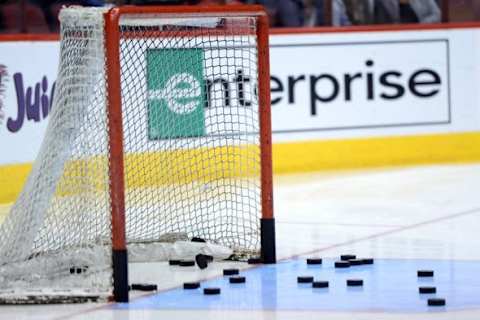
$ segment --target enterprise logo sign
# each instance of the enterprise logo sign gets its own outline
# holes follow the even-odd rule
[[[368,42],[352,43],[272,45],[271,58],[276,74],[272,74],[271,87],[275,132],[294,132],[420,125],[447,124],[451,122],[449,78],[449,47],[448,40],[435,40]],[[294,63],[278,65],[285,61],[295,61]],[[301,57],[292,57],[299,52],[303,53]]]

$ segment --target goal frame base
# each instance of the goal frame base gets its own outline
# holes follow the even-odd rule
[[[276,263],[276,257],[275,234],[275,218],[261,218],[261,259],[264,264],[272,264]]]
[[[0,305],[40,305],[63,304],[72,304],[94,302],[108,302],[110,298],[108,295],[94,294],[89,293],[83,294],[75,294],[68,292],[50,293],[34,292],[30,292],[26,292],[21,294],[16,293],[14,296],[0,294]]]
[[[118,279],[118,281],[114,281],[113,293],[113,297],[114,301],[124,303],[129,302],[128,275],[128,266],[127,251],[126,249],[120,250],[113,249],[112,253],[113,273],[114,279]]]

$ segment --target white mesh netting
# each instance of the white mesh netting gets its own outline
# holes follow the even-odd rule
[[[120,59],[125,178],[126,233],[130,260],[145,261],[190,257],[198,253],[212,254],[218,258],[226,258],[233,252],[239,255],[257,255],[260,248],[260,146],[257,90],[257,55],[254,17],[179,17],[150,14],[120,17]],[[46,135],[39,154],[25,187],[0,228],[0,294],[13,296],[20,290],[51,290],[110,294],[112,286],[110,201],[109,194],[109,160],[106,91],[107,86],[105,65],[103,9],[68,8],[61,11],[61,58],[54,102]],[[199,237],[209,242],[205,244],[185,242],[191,237]]]

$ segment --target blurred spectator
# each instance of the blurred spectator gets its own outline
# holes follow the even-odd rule
[[[346,6],[343,0],[306,0],[307,21],[306,25],[311,26],[323,26],[327,25],[325,19],[326,15],[325,8],[326,1],[331,1],[332,3],[331,7],[332,21],[332,26],[342,26],[351,24],[350,19],[347,14]]]
[[[129,4],[146,5],[197,5],[195,4],[204,5],[209,5],[238,4],[244,2],[239,0],[131,0],[129,1],[125,1]]]
[[[264,5],[269,13],[271,20],[271,25],[275,27],[299,27],[307,25],[310,26],[319,26],[326,25],[325,20],[325,1],[331,1],[329,0],[259,0],[258,3]],[[347,14],[345,3],[341,0],[332,0],[332,24],[336,26],[349,25],[351,24],[350,20]]]
[[[448,14],[449,20],[453,22],[464,21],[480,21],[480,0],[449,0],[449,10]]]
[[[356,25],[373,24],[375,21],[374,10],[375,4],[375,0],[344,0],[346,8],[346,10],[352,24]]]
[[[270,25],[277,27],[297,27],[304,26],[305,20],[304,13],[305,15],[305,6],[303,0],[259,0],[258,3],[264,5],[267,10],[270,17]]]
[[[343,0],[333,0],[332,3],[332,25],[335,26],[342,26],[351,25],[351,22],[349,17],[347,14],[346,6]],[[317,10],[324,6],[324,1],[327,1],[325,0],[315,0],[316,4]],[[325,24],[321,24],[321,18],[317,13],[317,21],[316,25],[323,25]]]
[[[473,18],[477,20],[480,16],[480,2],[478,1],[476,1],[472,3],[472,6]]]
[[[376,0],[375,13],[377,23],[414,23],[418,22],[423,23],[433,23],[441,21],[441,12],[438,5],[435,0]]]
[[[187,4],[187,1],[183,0],[131,0],[126,2],[127,4],[140,5],[178,5]]]
[[[57,17],[52,13],[50,9],[51,7],[56,1],[52,0],[29,0],[30,3],[35,5],[41,9],[44,17],[47,23],[48,27],[50,31],[56,31],[56,23]]]
[[[105,5],[105,1],[103,0],[83,0],[81,4],[81,5],[86,6],[103,6]]]
[[[93,6],[101,6],[105,5],[105,0],[68,0],[64,1],[60,0],[27,0],[27,2],[37,6],[41,9],[44,17],[47,23],[48,27],[51,32],[57,32],[59,28],[58,17],[57,18],[59,8],[63,5],[70,5]]]
[[[54,4],[61,4],[63,3],[67,5],[70,4],[75,4],[83,6],[102,6],[105,4],[105,0],[72,0],[68,1],[54,0],[28,0],[26,1],[44,8],[48,7]]]
[[[131,4],[140,5],[157,5],[188,4],[192,5],[221,4],[261,4],[265,6],[270,16],[272,27],[326,26],[330,19],[326,18],[326,9],[331,10],[331,21],[332,25],[337,26],[379,23],[432,23],[441,21],[440,0],[0,0],[0,31],[12,33],[21,32],[34,32],[41,33],[58,31],[58,12],[63,5],[101,6],[111,3],[119,5]],[[451,0],[450,12],[466,12],[474,17],[461,16],[456,20],[475,20],[480,16],[480,0]]]

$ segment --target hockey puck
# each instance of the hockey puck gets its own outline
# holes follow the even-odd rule
[[[169,260],[169,265],[173,266],[174,265],[179,265],[181,261],[179,260]]]
[[[422,294],[432,294],[436,293],[436,287],[420,287],[419,289],[419,293]]]
[[[445,299],[439,298],[430,298],[432,299],[428,299],[428,306],[445,306],[446,302]]]
[[[133,283],[131,284],[131,288],[132,290],[145,291],[156,291],[157,289],[157,285],[155,284],[145,284]]]
[[[355,266],[362,265],[364,264],[364,260],[362,259],[351,259],[353,260],[348,260],[348,262],[349,262],[351,266]]]
[[[372,258],[363,258],[365,259],[361,259],[363,260],[363,264],[365,265],[369,265],[374,264],[374,259]]]
[[[195,266],[195,261],[191,260],[182,260],[179,262],[179,266],[184,267],[188,267]]]
[[[88,270],[88,266],[84,266],[82,267],[71,267],[69,268],[70,274],[81,274],[82,272],[86,272]]]
[[[308,258],[306,261],[307,265],[317,265],[322,264],[322,259],[320,258]]]
[[[297,278],[297,282],[300,283],[312,283],[314,279],[313,276],[300,276],[298,277]]]
[[[205,295],[216,295],[220,294],[221,291],[220,288],[204,288],[204,291],[203,291]]]
[[[238,275],[239,274],[239,270],[237,269],[224,269],[223,271],[223,275],[226,276]]]
[[[200,287],[200,283],[198,282],[187,282],[183,284],[183,288],[186,289],[196,289]]]
[[[417,276],[420,277],[433,277],[434,275],[434,271],[430,270],[418,270],[417,272]]]
[[[202,238],[198,237],[193,237],[191,240],[191,242],[206,243],[206,240]]]
[[[208,255],[201,254],[197,254],[199,255],[196,255],[195,260],[196,263],[200,269],[204,269],[208,267],[208,263],[212,261],[213,261],[213,257]]]
[[[336,261],[335,264],[335,268],[349,268],[350,266],[350,265],[349,261]]]
[[[246,278],[242,276],[233,276],[229,278],[229,282],[232,284],[237,284],[244,283],[246,282]]]
[[[248,264],[261,264],[262,262],[261,258],[249,258],[247,261]]]
[[[328,288],[329,286],[329,282],[327,281],[316,281],[312,282],[312,287],[315,288]]]
[[[356,256],[355,255],[345,254],[347,255],[342,255],[340,256],[340,260],[344,261],[348,261],[351,260],[356,259]]]
[[[363,280],[359,279],[348,279],[347,282],[347,286],[363,286]]]

